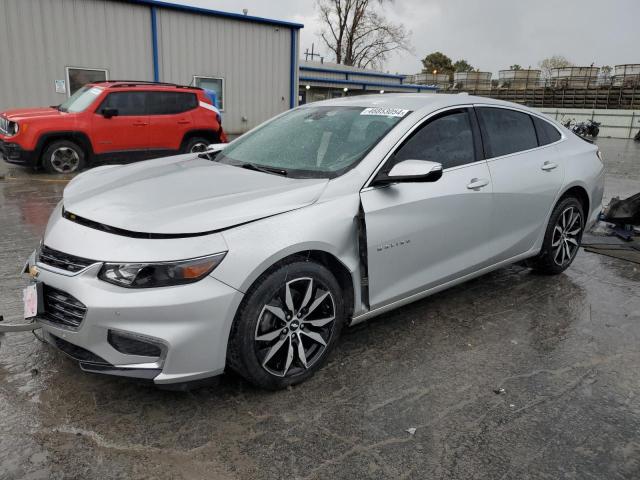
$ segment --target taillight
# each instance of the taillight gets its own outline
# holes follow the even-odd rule
[[[598,149],[596,153],[598,158],[599,158],[600,162],[604,164],[604,160],[602,152]]]

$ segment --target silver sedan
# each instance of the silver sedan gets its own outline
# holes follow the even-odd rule
[[[233,369],[256,385],[275,390],[307,379],[326,361],[343,328],[520,260],[541,273],[558,274],[570,265],[578,251],[583,231],[598,217],[603,193],[603,167],[598,149],[540,113],[519,105],[464,95],[390,94],[344,98],[301,106],[269,121],[227,145],[218,145],[201,154],[187,154],[123,166],[105,166],[83,173],[70,182],[50,219],[42,242],[25,267],[34,280],[25,293],[25,309],[38,317],[48,342],[75,358],[86,371],[152,379],[158,385],[195,381]]]

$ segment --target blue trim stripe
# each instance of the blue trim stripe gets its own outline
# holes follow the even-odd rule
[[[420,92],[423,90],[436,91],[437,87],[413,84],[395,84],[372,82],[366,82],[351,80],[330,79],[314,77],[306,77],[302,76],[298,78],[300,82],[312,82],[334,84],[341,84],[362,86],[363,88],[367,86],[379,88],[388,88],[405,89],[416,90]]]
[[[402,80],[404,77],[403,75],[382,73],[367,72],[363,72],[352,70],[339,69],[335,69],[324,67],[312,67],[304,65],[300,65],[300,70],[328,73],[342,74],[346,76],[348,80],[349,75],[354,76],[366,76],[373,77],[394,78]]]
[[[155,82],[159,82],[159,66],[158,43],[157,20],[157,9],[155,6],[151,6],[150,10],[151,16],[151,24],[152,46],[153,70],[153,79]]]
[[[290,97],[289,108],[294,108],[296,103],[295,101],[296,89],[296,64],[297,54],[296,50],[297,36],[297,30],[291,29],[291,37],[290,60]]]
[[[140,4],[144,5],[194,13],[204,15],[213,16],[257,23],[280,26],[296,29],[304,28],[303,24],[259,17],[215,10],[208,9],[173,3],[157,0],[119,0],[129,3]]]

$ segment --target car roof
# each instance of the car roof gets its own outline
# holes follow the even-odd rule
[[[476,104],[493,105],[519,109],[531,112],[539,115],[540,113],[525,106],[510,102],[484,97],[469,95],[465,93],[455,94],[427,93],[391,93],[385,94],[358,95],[314,102],[304,106],[356,106],[360,107],[397,108],[415,111],[433,111],[450,106]]]
[[[193,86],[188,86],[170,83],[143,81],[119,80],[106,80],[108,81],[92,82],[89,85],[95,86],[108,89],[115,88],[149,89],[172,90],[178,89],[197,90],[201,92],[202,88]]]

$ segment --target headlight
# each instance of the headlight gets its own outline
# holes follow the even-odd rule
[[[19,131],[19,126],[17,122],[10,122],[12,121],[8,122],[8,131],[7,133],[11,136],[12,136],[16,135]]]
[[[223,252],[210,256],[175,262],[149,263],[105,263],[97,276],[102,280],[120,286],[130,288],[146,288],[179,285],[191,283],[201,280],[217,267],[225,256],[227,252]]]

